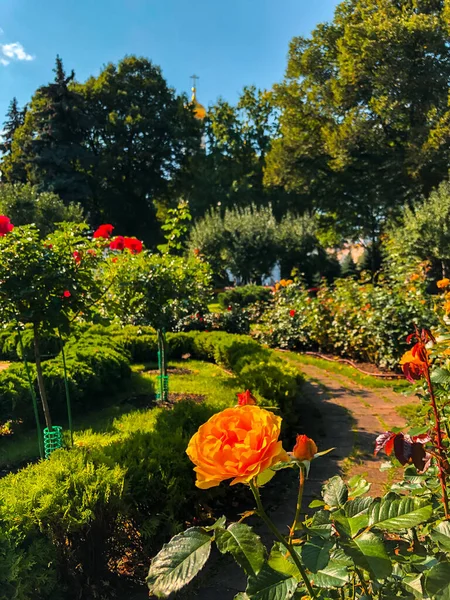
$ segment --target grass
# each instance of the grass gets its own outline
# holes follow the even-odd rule
[[[364,375],[350,365],[337,362],[333,362],[323,359],[308,355],[292,352],[283,352],[279,355],[290,362],[300,365],[311,365],[329,372],[344,376],[356,383],[367,388],[390,388],[396,391],[406,391],[411,385],[405,380],[388,380],[382,379],[369,375]]]
[[[138,408],[139,397],[149,396],[149,401],[155,397],[156,375],[146,374],[145,370],[157,368],[154,364],[141,364],[132,366],[133,371],[129,386],[112,398],[109,404],[101,409],[91,411],[78,417],[74,418],[74,439],[76,444],[88,435],[116,430],[120,423],[124,424],[135,415],[145,413],[157,414],[161,409],[157,408],[146,409]],[[204,395],[206,404],[210,399],[224,408],[235,404],[236,393],[241,391],[235,378],[224,371],[216,365],[192,360],[194,361],[170,361],[170,366],[190,369],[193,373],[186,375],[179,375],[171,374],[169,378],[171,392]],[[0,438],[0,469],[19,466],[28,461],[32,461],[38,458],[37,436],[36,429],[20,432],[9,437]],[[66,430],[65,438],[68,443],[69,438]],[[66,426],[64,422],[54,423]]]

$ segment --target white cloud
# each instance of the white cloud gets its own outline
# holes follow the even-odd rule
[[[0,65],[5,66],[7,66],[9,63],[9,61],[5,59],[0,57]]]
[[[30,61],[34,59],[34,57],[26,52],[22,44],[16,42],[9,44],[4,44],[0,45],[0,54],[9,59],[23,61]],[[1,63],[4,64],[4,62]]]

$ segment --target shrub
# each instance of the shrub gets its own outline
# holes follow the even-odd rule
[[[250,311],[247,309],[242,309],[238,307],[230,307],[226,312],[200,313],[193,314],[179,321],[176,327],[178,331],[223,331],[228,333],[243,334],[248,334],[250,331]]]
[[[20,560],[8,568],[7,577],[19,598],[51,598],[58,577],[59,592],[70,589],[72,597],[76,597],[85,582],[94,577],[98,582],[105,575],[107,556],[107,543],[114,530],[121,506],[125,472],[120,466],[109,467],[90,458],[85,451],[75,449],[70,451],[60,450],[53,453],[50,459],[27,467],[16,474],[8,475],[0,481],[0,520],[3,524],[7,544],[13,548]],[[25,590],[32,590],[33,594],[26,596]]]
[[[328,352],[355,359],[374,363],[381,367],[395,368],[406,347],[406,337],[415,324],[431,326],[435,321],[430,298],[425,292],[425,275],[423,271],[404,275],[397,279],[388,276],[380,277],[378,284],[350,279],[336,280],[333,286],[322,285],[316,295],[311,295],[301,283],[295,283],[279,289],[276,294],[273,306],[264,316],[262,325],[256,333],[256,338],[271,346],[286,348]]]
[[[218,295],[218,302],[222,308],[226,309],[230,306],[234,308],[238,307],[243,308],[248,306],[257,302],[270,302],[272,296],[272,292],[271,288],[251,284],[244,286],[230,288],[226,290]]]

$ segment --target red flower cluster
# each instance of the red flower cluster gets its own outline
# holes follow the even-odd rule
[[[241,393],[237,393],[238,403],[239,406],[251,405],[255,405],[257,404],[257,400],[249,390],[245,390],[247,391]]]
[[[296,310],[295,309],[291,309],[289,313],[291,318],[293,318],[295,316],[296,312]]]
[[[71,296],[71,292],[69,290],[65,290],[63,293],[63,297],[66,298],[72,297]]]
[[[143,248],[142,242],[136,238],[132,237],[116,236],[110,243],[110,249],[115,250],[122,251],[126,248],[133,254],[137,254],[141,252]]]
[[[430,436],[426,434],[411,436],[401,433],[386,432],[376,437],[375,449],[374,453],[375,457],[383,448],[388,457],[393,453],[402,465],[409,464],[414,464],[416,468],[419,472],[423,472],[430,466],[431,460],[431,455],[424,450],[424,445],[431,440]]]
[[[108,239],[111,235],[114,228],[111,224],[103,224],[98,227],[98,229],[94,232],[93,237],[96,238],[101,238]]]
[[[1,216],[0,217],[0,237],[2,237],[6,234],[13,230],[14,227],[9,218],[3,215]]]
[[[80,252],[78,251],[74,251],[73,253],[73,257],[75,261],[76,264],[80,264],[81,260],[82,260],[82,256]]]

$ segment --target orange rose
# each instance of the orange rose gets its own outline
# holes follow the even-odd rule
[[[438,281],[437,283],[437,287],[440,289],[444,289],[448,287],[450,283],[450,279],[446,278],[442,278],[444,279]]]
[[[318,450],[317,446],[313,440],[305,435],[297,435],[296,444],[293,450],[293,454],[296,459],[300,461],[311,461],[314,457]]]
[[[191,461],[196,465],[195,470],[197,474],[196,486],[202,489],[207,489],[219,485],[222,481],[232,478],[231,485],[238,483],[248,483],[255,477],[276,463],[289,460],[287,453],[283,450],[281,441],[277,441],[280,434],[281,418],[266,410],[252,405],[246,405],[238,407],[229,408],[213,416],[204,424],[198,430],[191,439],[186,451]]]
[[[421,379],[425,373],[427,362],[423,360],[421,356],[418,353],[414,354],[412,350],[405,352],[400,361],[401,366],[404,374],[407,379],[411,382]],[[429,354],[429,351],[426,352]]]

